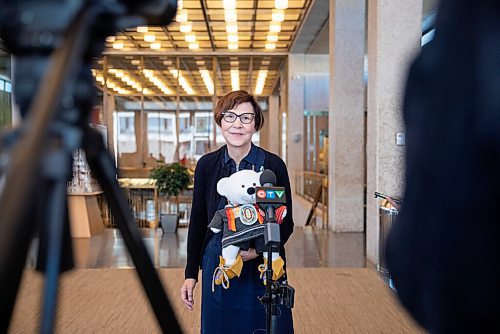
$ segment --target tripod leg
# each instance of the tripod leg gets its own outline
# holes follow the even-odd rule
[[[44,257],[45,262],[45,281],[42,310],[43,310],[40,329],[40,333],[53,333],[56,311],[59,281],[59,274],[61,271],[61,264],[63,244],[64,237],[70,237],[64,234],[67,221],[67,202],[66,198],[67,188],[67,182],[71,168],[71,153],[61,150],[53,153],[44,158],[42,167],[44,175],[48,182],[47,213],[45,218],[41,223],[40,229],[45,232],[47,238],[46,243],[47,251]]]
[[[116,171],[111,156],[104,146],[101,135],[93,129],[87,128],[84,135],[83,142],[83,148],[85,151],[88,163],[100,184],[104,192],[105,197],[116,221],[135,266],[140,279],[161,328],[163,332],[176,333],[182,333],[174,312],[170,304],[162,284],[144,245],[141,238],[137,225],[133,218],[125,196],[116,179]]]
[[[19,206],[23,205],[24,209],[18,221],[13,224],[8,224],[2,219],[0,226],[0,296],[0,333],[7,333],[14,308],[15,302],[26,261],[28,251],[35,227],[36,220],[29,216],[30,209],[34,207],[34,194],[30,194],[24,200],[24,204],[18,203]]]

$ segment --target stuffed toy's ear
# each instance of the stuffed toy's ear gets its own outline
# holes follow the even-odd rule
[[[225,196],[225,185],[229,179],[229,177],[225,177],[221,179],[220,179],[217,184],[217,191],[221,196]]]

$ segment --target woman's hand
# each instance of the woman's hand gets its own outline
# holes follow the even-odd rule
[[[250,247],[247,251],[241,250],[240,249],[239,253],[241,256],[243,261],[245,261],[253,259],[257,257],[258,257],[258,255],[255,249],[251,248]]]
[[[197,283],[198,282],[194,279],[190,278],[184,280],[184,282],[180,290],[181,294],[181,298],[183,302],[189,310],[193,311],[194,299],[194,289]]]

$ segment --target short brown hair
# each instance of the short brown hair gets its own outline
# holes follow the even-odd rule
[[[219,99],[214,110],[214,118],[216,123],[221,127],[222,114],[223,112],[234,109],[234,108],[243,103],[249,102],[252,106],[254,111],[255,117],[255,130],[258,131],[263,127],[264,123],[264,119],[262,110],[260,106],[257,102],[254,96],[243,90],[239,90],[237,91],[233,91],[225,95]]]

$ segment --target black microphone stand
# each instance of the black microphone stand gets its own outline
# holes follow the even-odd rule
[[[280,236],[279,225],[276,221],[275,213],[275,209],[273,205],[267,205],[266,209],[265,224],[265,244],[267,248],[267,256],[266,281],[266,292],[264,296],[261,300],[266,306],[266,321],[267,333],[277,333],[278,326],[277,305],[277,301],[279,289],[279,283],[273,280],[272,257],[272,251],[279,252],[280,240]]]
[[[285,305],[285,307],[292,308],[294,301],[294,289],[288,284],[273,280],[272,255],[273,252],[279,252],[281,239],[280,236],[280,227],[277,221],[275,213],[276,208],[286,203],[285,190],[283,187],[275,187],[276,177],[274,173],[269,170],[265,170],[261,176],[260,180],[264,187],[256,187],[256,202],[265,212],[265,219],[264,240],[266,247],[267,256],[266,281],[266,290],[265,295],[259,298],[261,302],[266,308],[266,325],[267,333],[274,334],[278,332],[278,303]],[[276,196],[279,192],[282,196]]]

